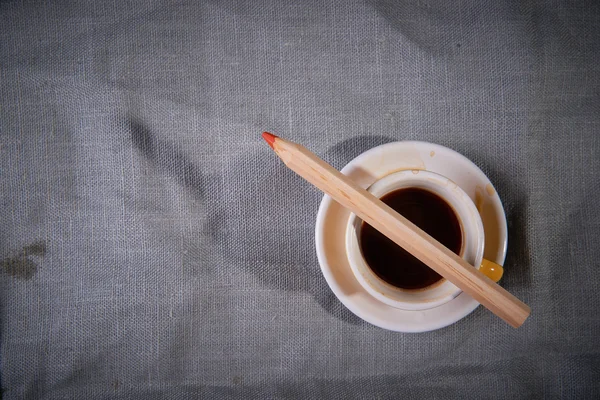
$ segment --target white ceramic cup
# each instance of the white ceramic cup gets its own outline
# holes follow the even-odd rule
[[[459,221],[462,233],[462,247],[459,255],[470,264],[479,269],[483,259],[484,243],[484,233],[482,221],[478,211],[471,199],[461,188],[449,179],[439,174],[422,170],[403,170],[388,175],[372,184],[367,190],[378,198],[396,190],[404,188],[418,188],[427,190],[441,197],[453,210]],[[375,298],[390,306],[406,310],[416,311],[434,308],[450,301],[460,294],[461,290],[444,278],[440,281],[422,289],[413,290],[401,289],[386,282],[380,278],[371,270],[363,256],[359,243],[360,231],[363,221],[354,214],[351,214],[346,231],[346,249],[350,265],[356,278],[363,288]]]

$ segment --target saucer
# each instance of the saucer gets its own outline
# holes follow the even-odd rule
[[[452,180],[468,194],[475,204],[481,216],[485,233],[485,246],[484,257],[501,265],[504,263],[507,247],[507,227],[505,214],[501,201],[489,179],[475,164],[461,154],[440,145],[414,141],[387,143],[360,154],[340,171],[352,179],[358,184],[366,189],[377,180],[391,173],[401,170],[411,170],[417,175],[421,169],[440,174]],[[372,324],[385,329],[401,332],[424,332],[439,329],[459,321],[473,311],[480,304],[463,292],[449,302],[437,307],[420,311],[411,311],[398,309],[385,304],[371,296],[356,280],[351,269],[346,252],[345,233],[351,213],[325,194],[319,208],[316,224],[316,246],[319,263],[324,276],[332,291],[344,305],[360,318]]]

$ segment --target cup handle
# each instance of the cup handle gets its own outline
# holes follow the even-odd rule
[[[495,282],[499,281],[503,275],[504,270],[502,266],[487,259],[483,259],[480,267],[479,271]]]

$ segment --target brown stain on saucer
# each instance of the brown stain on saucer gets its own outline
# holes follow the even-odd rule
[[[474,203],[481,217],[484,226],[485,236],[485,244],[484,257],[493,261],[496,259],[498,250],[498,244],[500,241],[500,228],[501,220],[495,209],[492,198],[495,193],[492,184],[487,184],[485,189],[479,186],[476,186]]]
[[[417,173],[418,175],[419,171],[418,169],[414,169],[413,168],[412,173],[416,175]]]
[[[13,277],[22,280],[29,280],[37,273],[38,267],[35,261],[31,259],[32,256],[39,257],[44,257],[47,251],[46,245],[44,241],[38,241],[24,247],[17,253],[4,259],[0,262],[0,266],[3,271]]]
[[[434,157],[435,155],[435,151],[431,151],[430,153],[430,157]]]
[[[483,207],[484,201],[483,191],[479,186],[476,188],[475,195],[475,205],[480,214],[482,214]]]

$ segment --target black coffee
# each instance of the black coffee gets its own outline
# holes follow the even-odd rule
[[[362,253],[367,263],[376,275],[391,285],[404,289],[420,289],[430,286],[443,278],[419,260],[369,225],[363,222],[359,240]],[[381,200],[458,255],[462,245],[462,234],[459,221],[450,205],[437,195],[427,190],[416,188],[398,189],[384,196]]]

